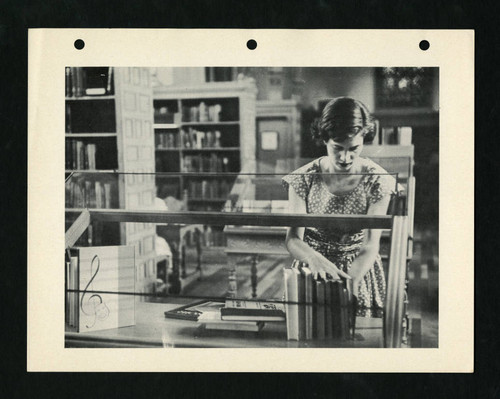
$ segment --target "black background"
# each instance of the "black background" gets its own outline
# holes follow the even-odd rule
[[[0,122],[2,137],[0,141],[1,234],[2,256],[0,287],[1,341],[6,348],[3,353],[0,387],[4,397],[35,397],[50,395],[63,397],[119,397],[193,397],[197,396],[216,397],[226,395],[238,398],[269,394],[284,397],[416,397],[442,398],[469,397],[491,398],[500,397],[500,373],[498,315],[499,311],[498,286],[500,281],[496,214],[498,201],[494,191],[498,183],[498,134],[499,100],[498,91],[499,69],[497,44],[500,38],[495,19],[498,10],[494,1],[367,1],[224,1],[211,0],[181,1],[154,0],[140,1],[77,1],[73,0],[35,1],[8,0],[0,3]],[[475,374],[163,374],[83,374],[26,373],[26,331],[27,143],[27,28],[220,28],[373,29],[475,29],[476,62],[475,197]],[[353,350],[353,356],[361,356]]]

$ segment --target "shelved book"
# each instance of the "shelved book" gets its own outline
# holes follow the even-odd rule
[[[241,321],[285,321],[285,309],[283,303],[273,302],[269,302],[253,301],[233,299],[227,299],[224,306],[220,311],[222,320]]]
[[[66,67],[65,74],[66,97],[99,96],[106,95],[110,95],[114,93],[113,80],[113,67]]]
[[[333,281],[333,280],[314,279],[308,267],[293,268],[289,267],[284,269],[286,322],[287,326],[287,340],[334,339],[349,339],[354,328],[354,318],[352,308],[352,282],[348,280]]]
[[[76,140],[65,140],[65,168],[75,170],[96,170],[96,144],[88,143],[90,144],[85,144],[84,142]]]

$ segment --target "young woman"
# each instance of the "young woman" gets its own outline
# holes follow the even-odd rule
[[[311,129],[314,138],[326,147],[327,155],[313,161],[283,178],[283,184],[288,189],[290,213],[335,214],[361,214],[386,215],[391,196],[396,190],[396,181],[385,170],[371,160],[360,157],[364,141],[373,137],[373,125],[368,109],[359,101],[346,97],[341,97],[328,102],[320,118],[316,120]],[[334,225],[326,229],[306,228],[289,228],[286,240],[287,249],[295,259],[293,267],[308,266],[315,276],[327,277],[335,279],[342,277],[353,280],[353,292],[357,299],[357,315],[369,317],[381,317],[385,296],[385,277],[379,252],[380,230],[342,230]]]

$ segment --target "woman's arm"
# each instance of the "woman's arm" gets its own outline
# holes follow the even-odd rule
[[[286,238],[286,246],[291,255],[296,259],[308,264],[315,278],[319,275],[326,280],[326,273],[330,274],[335,279],[339,279],[339,275],[345,278],[352,278],[347,274],[340,270],[331,262],[322,255],[316,251],[303,241],[305,227],[289,227]],[[304,200],[298,196],[291,186],[289,189],[289,213],[306,214],[307,212],[306,205]]]
[[[381,233],[381,229],[366,229],[364,232],[364,240],[363,245],[359,254],[352,263],[350,268],[349,273],[353,279],[353,283],[354,295],[357,295],[359,283],[364,277],[365,275],[374,264],[376,257],[379,252],[380,241]],[[391,196],[388,195],[383,197],[380,201],[370,205],[367,214],[370,215],[386,215]]]

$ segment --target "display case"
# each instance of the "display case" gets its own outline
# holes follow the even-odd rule
[[[409,231],[404,188],[398,184],[398,174],[382,174],[392,181],[393,204],[386,214],[367,215],[362,213],[337,214],[321,213],[290,213],[287,193],[281,180],[288,171],[268,174],[245,173],[217,175],[233,182],[220,209],[212,211],[197,211],[162,208],[154,205],[148,207],[106,202],[105,193],[85,193],[79,202],[69,201],[66,213],[68,220],[76,220],[66,230],[67,265],[66,306],[67,310],[66,347],[377,347],[401,347],[403,330],[407,244]],[[338,309],[344,309],[349,333],[343,336],[323,336],[317,334],[296,340],[290,337],[288,310],[291,304],[313,309],[323,309],[323,304],[288,300],[284,270],[290,267],[292,259],[285,246],[286,231],[290,226],[329,230],[332,226],[346,232],[377,229],[390,230],[390,245],[387,249],[386,298],[382,318],[352,317],[350,301]],[[180,260],[167,265],[165,270],[143,270],[137,261],[144,249],[141,244],[112,247],[102,246],[96,236],[99,232],[88,230],[97,224],[102,226],[101,234],[106,231],[106,226],[126,225],[128,229],[139,229],[144,226],[156,225],[157,237],[150,249],[158,255],[157,262],[161,261],[159,242],[162,237],[171,249],[177,236]],[[249,308],[275,308],[284,312],[277,318],[221,320],[221,308],[230,308],[242,303]],[[160,180],[184,177],[157,173],[153,174],[132,174],[135,178]],[[128,178],[131,174],[99,172],[82,172],[84,174],[100,173],[110,182]],[[69,190],[81,176],[75,173],[67,181],[67,196],[76,195]],[[101,321],[110,317],[115,312],[115,321],[100,328]],[[141,289],[145,279],[149,279],[153,290]],[[80,322],[88,314],[93,315],[92,323]],[[361,185],[366,175],[354,176]],[[175,231],[173,235],[164,234],[167,230]],[[83,240],[85,251],[79,251]]]

